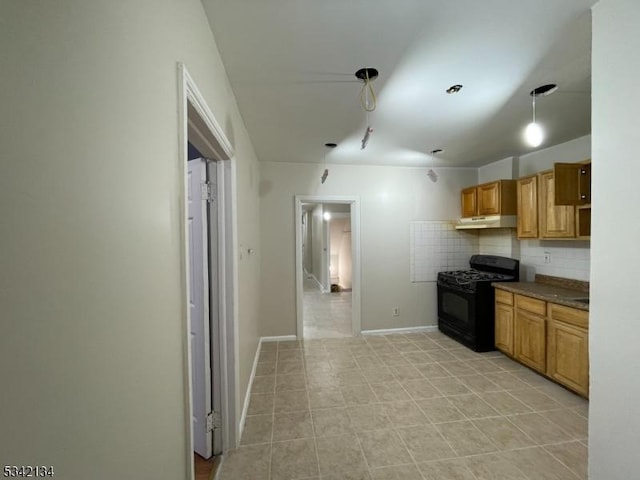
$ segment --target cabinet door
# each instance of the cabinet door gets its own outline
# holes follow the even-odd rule
[[[515,313],[515,356],[518,360],[532,368],[542,373],[546,373],[546,318],[541,316],[517,309]]]
[[[477,205],[477,195],[476,186],[462,190],[461,197],[461,203],[462,207],[461,212],[463,218],[476,216],[478,214]]]
[[[513,355],[514,331],[514,320],[513,307],[500,303],[496,302],[495,309],[495,344],[496,348],[510,355]]]
[[[517,181],[517,238],[538,238],[538,208],[537,185],[537,175],[523,178]]]
[[[496,215],[500,214],[500,181],[488,184],[477,186],[478,215]]]
[[[583,205],[591,203],[591,163],[555,163],[554,168],[555,205]]]
[[[582,395],[587,396],[589,387],[588,333],[586,329],[561,322],[550,321],[549,324],[547,341],[548,355],[547,375]]]
[[[554,202],[554,180],[553,171],[540,173],[538,177],[539,213],[539,220],[540,238],[575,238],[575,208],[572,206],[556,206]]]

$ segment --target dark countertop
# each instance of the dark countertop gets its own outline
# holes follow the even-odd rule
[[[589,293],[584,291],[550,285],[545,283],[529,282],[493,282],[492,286],[506,291],[539,299],[545,301],[563,305],[575,308],[582,310],[589,311],[589,304],[574,300],[577,298],[589,299]]]

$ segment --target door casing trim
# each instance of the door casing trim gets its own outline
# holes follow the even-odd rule
[[[217,121],[184,64],[179,62],[177,66],[178,80],[178,152],[180,227],[181,290],[181,319],[183,335],[183,353],[185,408],[185,453],[187,460],[187,478],[195,479],[192,436],[191,353],[189,334],[189,307],[188,232],[187,175],[188,143],[190,136],[197,142],[196,147],[205,155],[214,159],[217,165],[218,183],[217,201],[220,227],[218,254],[219,262],[218,271],[219,291],[221,384],[223,452],[238,446],[239,432],[238,410],[239,386],[237,303],[238,268],[235,249],[237,235],[235,187],[236,168],[233,147]]]

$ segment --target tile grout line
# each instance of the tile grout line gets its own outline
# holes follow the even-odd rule
[[[302,347],[303,374],[304,376],[305,384],[307,395],[307,401],[309,408],[309,419],[310,419],[313,438],[315,452],[316,462],[318,477],[321,477],[321,470],[320,465],[318,444],[317,439],[315,425],[313,418],[313,415],[311,407],[310,394],[310,387],[308,383],[307,372],[306,365],[307,367],[307,360],[304,354],[304,344]]]

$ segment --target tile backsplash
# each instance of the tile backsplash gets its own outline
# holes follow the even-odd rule
[[[421,221],[410,223],[410,282],[431,282],[436,281],[438,272],[450,270],[469,269],[469,258],[478,252],[478,235],[469,232],[456,230],[451,222],[441,221]]]
[[[585,281],[589,281],[590,275],[590,241],[554,241],[524,240],[520,242],[521,253],[521,278],[526,281],[533,281],[536,273]],[[549,262],[544,261],[547,254]]]
[[[511,258],[519,258],[520,246],[516,236],[515,229],[488,229],[479,233],[479,253],[482,254],[503,256]]]
[[[536,274],[540,274],[580,280],[589,282],[590,272],[590,243],[586,241],[518,240],[515,229],[493,229],[479,232],[479,253],[483,254],[498,255],[519,259],[521,264],[521,281],[534,281]],[[544,261],[547,254],[549,262]]]
[[[518,240],[515,229],[488,229],[477,232],[457,231],[449,222],[433,222],[412,222],[410,227],[411,247],[410,277],[412,282],[435,281],[439,271],[469,268],[468,259],[474,254],[496,255],[519,259],[521,267],[520,274],[521,281],[535,281],[535,274],[540,274],[584,281],[590,281],[590,241]]]

